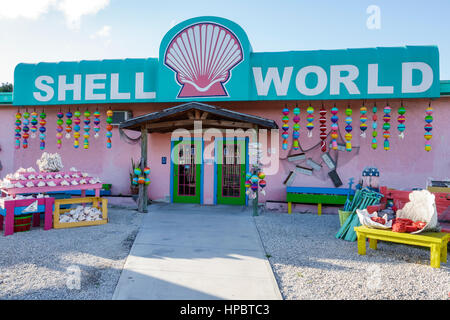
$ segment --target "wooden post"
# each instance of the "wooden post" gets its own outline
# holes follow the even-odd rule
[[[258,125],[255,125],[256,135],[256,153],[257,151],[256,158],[256,165],[260,164],[259,163],[259,152],[258,154],[259,149],[258,145],[259,139],[259,134]],[[253,200],[253,216],[258,216],[258,188],[256,191],[256,196]]]
[[[148,134],[146,125],[145,124],[141,126],[141,155],[140,168],[143,172],[143,170],[147,165],[147,160],[148,138]],[[146,213],[147,211],[148,199],[148,193],[147,188],[148,186],[144,184],[139,184],[138,208],[138,211],[141,212]]]

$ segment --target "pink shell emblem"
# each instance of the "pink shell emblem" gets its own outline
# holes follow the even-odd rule
[[[176,73],[176,80],[182,86],[178,98],[191,97],[229,96],[224,85],[230,78],[231,74],[231,70],[243,60],[243,49],[237,37],[228,29],[220,25],[213,23],[204,22],[192,25],[182,30],[171,40],[166,51],[164,64]]]

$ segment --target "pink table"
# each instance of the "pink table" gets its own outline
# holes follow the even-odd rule
[[[5,220],[4,236],[11,235],[14,233],[14,217],[15,207],[26,207],[28,206],[37,200],[39,205],[45,205],[45,215],[44,230],[48,230],[52,228],[52,220],[53,212],[54,198],[49,197],[47,198],[8,200],[4,202],[4,206],[6,211],[6,216],[0,215],[0,230],[4,229],[3,228],[3,220]],[[33,227],[40,226],[40,213],[33,213]]]

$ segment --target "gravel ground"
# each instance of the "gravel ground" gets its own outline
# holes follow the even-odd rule
[[[123,265],[137,234],[143,215],[132,209],[114,206],[109,206],[109,223],[105,225],[63,229],[53,229],[45,232],[42,228],[34,228],[30,231],[18,233],[5,237],[1,233],[0,238],[1,253],[0,258],[0,299],[111,299],[122,270]],[[77,286],[77,281],[72,281],[78,269],[80,273],[79,290]]]
[[[450,264],[441,264],[440,270],[429,267],[429,249],[384,242],[379,242],[377,251],[368,248],[365,256],[358,256],[356,242],[348,242],[334,237],[339,228],[339,219],[337,215],[292,214],[292,215],[269,212],[265,212],[254,218],[282,294],[285,299],[448,299],[450,292]]]

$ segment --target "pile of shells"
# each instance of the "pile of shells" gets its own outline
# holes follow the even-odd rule
[[[66,223],[84,221],[93,221],[102,220],[102,212],[98,209],[94,207],[84,207],[80,205],[68,212],[60,215],[60,222],[62,223]]]

